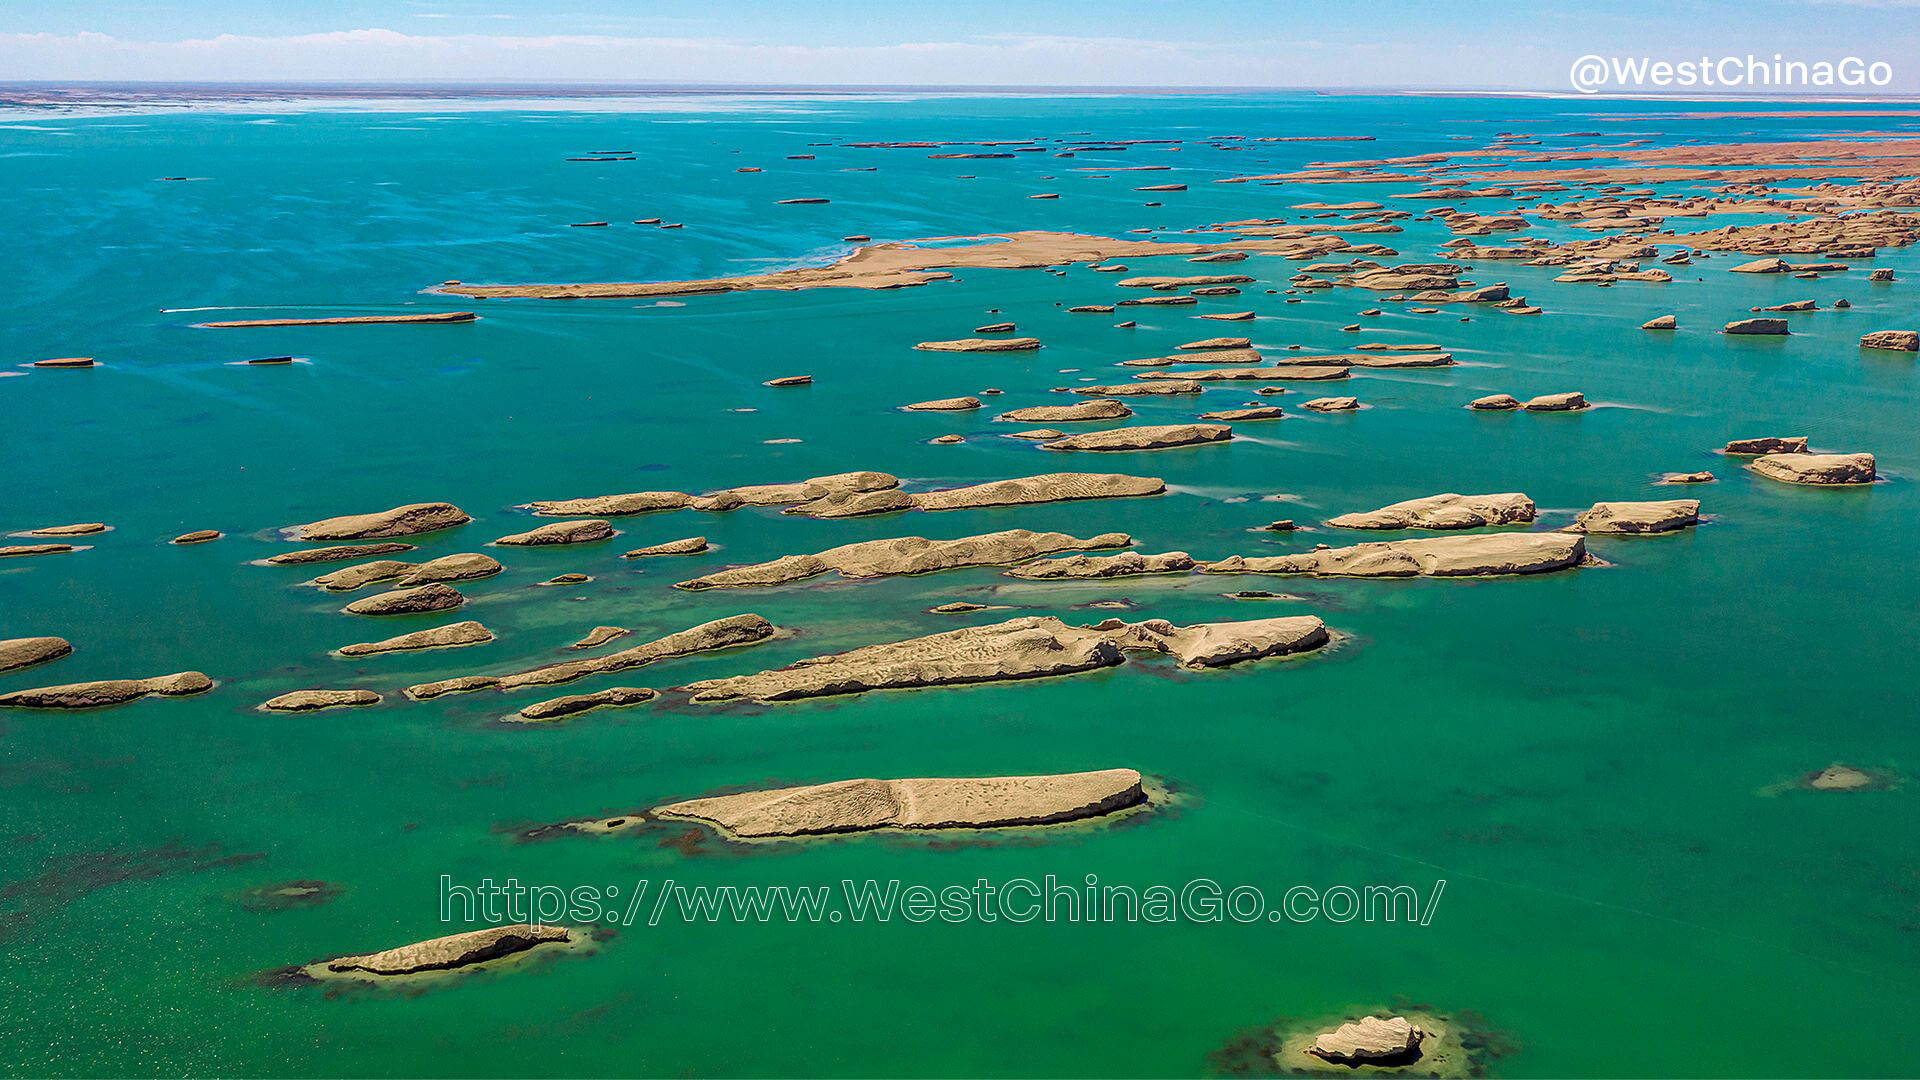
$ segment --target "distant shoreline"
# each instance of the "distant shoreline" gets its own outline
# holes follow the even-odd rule
[[[297,82],[59,81],[0,81],[0,108],[29,108],[117,110],[140,107],[186,108],[248,104],[284,105],[414,101],[435,103],[536,100],[613,103],[623,99],[752,98],[859,98],[877,95],[990,97],[1077,96],[1120,97],[1306,95],[1332,97],[1377,96],[1552,99],[1604,101],[1742,102],[1791,103],[1807,107],[1871,104],[1920,104],[1920,95],[1714,94],[1651,93],[1582,95],[1563,90],[1504,87],[1416,87],[1060,86],[896,85],[889,84],[799,85],[731,83],[606,83],[459,80],[407,82],[301,81]]]

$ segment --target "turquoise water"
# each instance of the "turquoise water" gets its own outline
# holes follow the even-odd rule
[[[1048,387],[1125,379],[1114,363],[1222,332],[1330,350],[1372,296],[1342,289],[1279,302],[1297,262],[1251,258],[1244,295],[1106,318],[1064,311],[1117,298],[1109,275],[976,270],[925,288],[627,300],[482,302],[474,325],[201,331],[200,320],[452,309],[433,283],[685,279],[829,259],[857,232],[883,240],[1041,227],[1105,234],[1289,214],[1294,202],[1379,199],[1411,185],[1211,185],[1214,177],[1479,146],[1500,130],[1736,140],[1912,126],[1902,119],[1685,119],[1673,103],[1239,96],[720,100],[670,112],[526,108],[21,115],[0,123],[0,226],[14,271],[0,303],[0,371],[46,356],[95,355],[99,368],[0,378],[0,531],[95,519],[115,526],[81,553],[0,565],[0,637],[60,633],[77,651],[54,665],[0,676],[0,689],[197,668],[221,682],[214,694],[86,714],[0,714],[0,1064],[21,1074],[1194,1075],[1243,1028],[1414,1001],[1478,1013],[1516,1048],[1494,1070],[1508,1075],[1880,1075],[1911,1070],[1920,935],[1916,784],[1850,795],[1768,790],[1837,760],[1898,775],[1919,761],[1911,700],[1920,397],[1911,355],[1860,353],[1865,330],[1911,327],[1920,256],[1885,251],[1900,284],[1727,275],[1728,256],[1676,270],[1673,284],[1551,285],[1552,269],[1483,264],[1549,314],[1382,315],[1367,340],[1443,343],[1462,367],[1362,374],[1338,386],[1370,409],[1243,426],[1232,445],[1081,462],[992,435],[997,408],[1060,402]],[[1431,925],[671,925],[623,928],[595,952],[407,994],[260,986],[261,971],[438,935],[437,881],[813,885],[873,877],[940,885],[1047,875],[1146,886],[1206,878],[1261,887],[1448,883]],[[1115,599],[1177,622],[1315,612],[1346,637],[1318,658],[1198,674],[1143,660],[1077,679],[759,708],[650,704],[535,731],[494,722],[534,696],[478,694],[407,703],[401,685],[546,662],[595,624],[632,627],[637,640],[747,610],[794,632],[772,643],[574,684],[667,686],[1010,615],[925,615],[958,598],[1092,622]],[[1513,582],[1204,579],[1018,584],[991,571],[692,595],[667,587],[705,569],[869,538],[1026,528],[1131,532],[1142,550],[1257,555],[1345,537],[1248,531],[1279,516],[1307,521],[1440,491],[1527,491],[1554,527],[1596,500],[1699,496],[1711,522],[1682,537],[1591,542],[1612,567]],[[345,617],[294,568],[261,567],[275,526],[427,499],[458,502],[477,522],[421,542],[421,557],[468,550],[529,523],[515,504],[637,489],[701,490],[871,468],[934,487],[1068,467],[1161,475],[1174,491],[1157,499],[817,522],[760,510],[622,518],[612,545],[505,553],[506,573],[465,589],[497,642],[479,648],[337,661],[328,649],[418,627]],[[743,850],[669,830],[520,842],[524,827],[734,788],[871,776],[997,775],[1134,766],[1178,788],[1177,806],[1116,825],[952,842],[878,836]],[[1886,482],[1862,491],[1795,490],[1755,478],[1708,451],[1731,437],[1779,433],[1877,454]],[[1184,138],[1181,148],[964,161],[816,143],[1057,137]],[[1796,316],[1788,340],[1724,340],[1708,330],[1761,304],[1846,296],[1853,309]],[[909,346],[1007,318],[1047,344],[1032,354],[926,354]],[[389,696],[375,709],[270,717],[253,706],[301,686],[369,686]],[[1604,407],[1571,416],[1469,414],[1468,398],[1575,389]],[[331,904],[263,913],[235,901],[246,888],[295,878],[337,885]],[[1206,135],[1376,134],[1377,142],[1206,147]],[[618,551],[699,533],[714,555],[623,563]],[[900,414],[896,405],[1003,388],[978,415]],[[1428,262],[1449,233],[1412,221],[1383,243]],[[1196,399],[1133,399],[1139,424],[1191,420]],[[1659,472],[1707,468],[1721,482],[1678,492],[1649,485]],[[1079,166],[1170,163],[1178,171],[1089,179]],[[566,156],[617,147],[639,162],[565,163]],[[1251,401],[1250,387],[1209,390],[1205,410]],[[1239,587],[1289,591],[1294,601],[1226,600]],[[194,548],[163,541],[201,527],[229,536]],[[1127,261],[1139,273],[1197,270],[1168,258]],[[284,352],[306,363],[253,369],[233,361]],[[1639,322],[1670,311],[1683,331],[1643,335]],[[1257,322],[1217,324],[1192,315],[1252,308]],[[576,569],[595,580],[566,590],[532,585]],[[817,377],[802,391],[759,385],[796,372]],[[1135,194],[1137,175],[1191,191]]]

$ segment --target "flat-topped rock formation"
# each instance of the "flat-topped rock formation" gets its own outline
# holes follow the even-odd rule
[[[40,709],[81,710],[121,705],[151,695],[172,697],[191,696],[211,691],[215,683],[201,672],[188,671],[142,679],[119,679],[77,683],[21,690],[0,695],[0,707]]]
[[[1198,566],[1200,573],[1309,574],[1319,576],[1375,577],[1521,575],[1569,569],[1582,565],[1587,558],[1583,537],[1573,533],[1501,533],[1482,535],[1366,543],[1342,548],[1323,548],[1291,555],[1244,557],[1238,556]]]
[[[1017,529],[949,540],[931,540],[919,537],[874,540],[840,546],[810,555],[792,555],[758,564],[736,567],[679,583],[674,587],[693,591],[719,587],[760,587],[784,584],[832,572],[850,579],[917,574],[964,567],[1009,565],[1056,553],[1132,546],[1132,538],[1122,533],[1107,533],[1083,540],[1061,533]]]
[[[1715,478],[1711,472],[1703,471],[1694,471],[1690,472],[1679,472],[1663,474],[1657,482],[1664,485],[1705,483],[1713,482]]]
[[[555,685],[590,676],[615,673],[677,657],[762,642],[772,637],[776,630],[768,620],[756,614],[740,614],[706,622],[646,643],[596,657],[556,663],[504,675],[469,675],[409,686],[403,692],[412,700],[423,700],[451,693],[463,693],[489,688],[508,691],[528,686]]]
[[[73,545],[58,543],[15,545],[0,546],[0,558],[17,557],[25,557],[74,552],[81,549]]]
[[[559,684],[590,675],[608,674],[647,665],[671,658],[761,642],[771,637],[776,630],[769,621],[758,615],[742,614],[711,621],[632,647],[596,657],[547,665],[499,677],[496,685],[502,690],[511,690],[526,686]]]
[[[1581,392],[1563,392],[1536,396],[1521,404],[1521,408],[1527,411],[1542,412],[1576,411],[1591,407],[1589,403]]]
[[[1136,380],[1190,382],[1259,380],[1264,381],[1330,381],[1350,378],[1350,369],[1344,366],[1296,365],[1281,365],[1202,369],[1167,372],[1163,371],[1150,371],[1134,376]]]
[[[1113,635],[1123,651],[1150,651],[1171,654],[1182,667],[1205,668],[1229,666],[1246,661],[1297,654],[1317,650],[1332,640],[1323,622],[1316,616],[1291,616],[1266,619],[1201,623],[1181,627],[1159,619],[1130,624],[1111,618],[1093,627]]]
[[[572,932],[566,927],[553,925],[517,924],[459,933],[373,953],[341,957],[308,965],[301,970],[315,979],[357,978],[370,981],[475,968],[510,957],[543,949],[560,949],[570,943]]]
[[[283,533],[288,539],[306,541],[361,540],[423,534],[467,524],[472,519],[457,507],[443,501],[405,505],[373,513],[342,516],[286,528]]]
[[[1677,319],[1674,315],[1668,314],[1654,317],[1641,324],[1641,330],[1677,330]]]
[[[963,601],[955,601],[937,605],[926,609],[928,613],[937,614],[964,614],[987,610],[999,610],[1003,608],[978,603]]]
[[[1319,412],[1337,412],[1357,410],[1361,405],[1356,397],[1346,396],[1344,397],[1325,397],[1313,399],[1302,403],[1301,408]]]
[[[1387,349],[1339,354],[1255,355],[1255,360],[1279,366],[1376,368],[1386,369],[1407,368],[1425,368],[1455,366],[1456,362],[1451,353],[1442,351],[1411,351]],[[1210,357],[1196,356],[1196,361]]]
[[[350,603],[343,610],[349,614],[375,616],[414,614],[454,609],[465,603],[465,597],[460,592],[443,584],[431,584],[409,589],[399,589],[370,596]]]
[[[1323,623],[1313,616],[1177,626],[1159,619],[1131,625],[1114,618],[1090,627],[1074,627],[1051,617],[1025,617],[812,658],[772,671],[697,682],[684,687],[697,704],[745,698],[769,703],[888,689],[908,689],[1061,676],[1118,665],[1129,650],[1172,654],[1184,667],[1211,667],[1320,649],[1329,639]]]
[[[1867,453],[1843,454],[1771,453],[1756,458],[1749,467],[1758,474],[1782,482],[1805,485],[1855,485],[1872,483],[1877,475],[1874,455]]]
[[[1023,351],[1041,348],[1040,339],[1029,337],[1013,337],[1009,338],[970,338],[940,341],[928,341],[915,344],[914,349],[928,351],[959,352],[980,352]]]
[[[1092,421],[1124,418],[1133,415],[1132,410],[1118,400],[1101,399],[1060,406],[1037,406],[1014,409],[996,416],[995,421],[1021,423],[1051,423]]]
[[[1920,349],[1920,332],[1909,330],[1874,331],[1860,336],[1860,348],[1912,352]]]
[[[176,545],[190,545],[208,542],[221,539],[223,535],[219,530],[197,530],[181,534],[172,539],[170,543]]]
[[[501,571],[501,565],[491,555],[466,551],[457,555],[447,555],[419,563],[406,563],[397,559],[375,559],[369,563],[359,563],[313,578],[313,583],[330,592],[351,592],[380,580],[396,580],[401,589],[428,583],[492,577]]]
[[[875,472],[853,472],[811,479],[798,484],[757,485],[734,488],[708,494],[694,502],[695,509],[731,509],[734,505],[767,506],[806,502],[841,492],[874,491],[897,487],[898,479],[890,474]]]
[[[524,506],[538,516],[575,517],[579,516],[600,517],[623,516],[687,508],[693,504],[696,496],[679,492],[635,492],[620,494],[561,500],[535,501]]]
[[[1005,576],[1034,580],[1111,578],[1115,577],[1188,572],[1194,568],[1195,562],[1186,552],[1171,552],[1155,555],[1125,552],[1106,556],[1080,554],[1056,559],[1044,559],[1018,565],[1004,572]]]
[[[811,478],[800,482],[741,486],[698,495],[678,492],[640,492],[565,500],[538,501],[524,505],[538,516],[620,516],[688,508],[709,512],[725,512],[751,506],[771,506],[812,502],[831,495],[880,491],[898,487],[898,478],[882,472],[858,471]]]
[[[1475,399],[1468,403],[1467,408],[1478,411],[1507,411],[1519,409],[1521,404],[1517,398],[1506,394],[1494,394]]]
[[[1102,452],[1156,450],[1228,441],[1232,436],[1232,428],[1222,424],[1181,424],[1128,427],[1077,434],[1039,444],[1043,449],[1055,451],[1091,451]]]
[[[1199,418],[1204,421],[1230,423],[1283,419],[1285,414],[1280,406],[1257,406],[1237,409],[1218,410],[1202,413]]]
[[[473,312],[462,311],[441,313],[307,318],[285,318],[210,322],[195,324],[197,328],[243,328],[375,324],[460,323],[474,322],[479,317]]]
[[[1468,495],[1446,493],[1399,502],[1370,512],[1344,514],[1328,519],[1326,524],[1340,528],[1386,530],[1415,529],[1447,530],[1527,523],[1535,520],[1535,503],[1523,493]]]
[[[1789,437],[1762,437],[1730,440],[1720,452],[1728,455],[1741,456],[1755,456],[1769,454],[1796,453],[1807,453],[1809,436],[1793,436]]]
[[[977,397],[965,396],[945,399],[936,399],[909,404],[901,407],[907,411],[967,411],[982,408],[982,403]]]
[[[1184,343],[1176,346],[1177,350],[1186,351],[1226,349],[1247,349],[1252,345],[1249,337],[1216,337]]]
[[[524,532],[507,535],[494,540],[495,544],[507,546],[541,546],[597,542],[609,539],[616,533],[611,524],[602,518],[548,523]]]
[[[327,591],[351,592],[377,581],[391,580],[412,569],[414,564],[398,560],[377,560],[370,562],[356,564],[322,574],[312,580],[312,584]]]
[[[846,518],[908,511],[918,508],[916,495],[894,488],[865,492],[840,492],[814,500],[785,507],[781,513],[792,515],[820,518]],[[963,441],[958,435],[933,439],[934,443]]]
[[[656,817],[702,821],[743,838],[790,837],[884,829],[976,829],[1053,824],[1099,817],[1147,802],[1139,772],[1127,768],[1093,772],[1013,777],[967,778],[863,779],[718,796],[673,803],[653,808]]]
[[[1165,482],[1158,478],[1106,473],[1058,472],[912,494],[911,498],[914,509],[936,511],[1038,504],[1095,499],[1150,496],[1165,493]],[[807,513],[810,506],[804,505],[790,512]]]
[[[1221,275],[1151,276],[1138,276],[1121,279],[1113,283],[1118,287],[1162,290],[1181,289],[1199,286],[1245,284],[1251,283],[1255,280],[1248,275],[1238,274]]]
[[[1351,1067],[1369,1065],[1384,1068],[1410,1064],[1418,1059],[1425,1032],[1403,1017],[1382,1018],[1369,1016],[1358,1021],[1344,1023],[1334,1030],[1317,1035],[1308,1052],[1330,1063]]]
[[[1671,532],[1696,525],[1699,520],[1699,501],[1692,499],[1596,503],[1592,508],[1579,514],[1569,531],[1608,535],[1633,535]]]
[[[1806,778],[1804,786],[1817,791],[1857,791],[1866,790],[1883,785],[1883,781],[1871,773],[1845,764],[1835,763]]]
[[[494,635],[478,621],[464,621],[430,629],[416,631],[373,642],[350,644],[335,650],[335,654],[344,657],[353,657],[438,648],[461,647],[488,643],[494,640]]]
[[[42,527],[27,531],[27,535],[41,537],[62,537],[98,534],[107,531],[108,527],[105,523],[92,522]]]
[[[0,672],[17,670],[58,659],[72,653],[73,647],[66,639],[54,636],[43,636],[0,640]]]
[[[342,561],[414,550],[414,545],[401,543],[378,543],[374,544],[348,545],[285,552],[269,557],[266,562],[276,565],[294,565]]]
[[[596,626],[580,640],[568,646],[569,649],[578,650],[596,648],[618,638],[629,635],[631,631],[625,628],[614,626]]]
[[[1086,386],[1071,388],[1073,394],[1109,397],[1200,394],[1205,389],[1199,382],[1183,378],[1164,382]]]
[[[622,557],[630,559],[667,556],[681,556],[702,553],[709,549],[705,536],[694,536],[633,549],[625,553]]]
[[[1760,317],[1738,320],[1726,323],[1722,333],[1729,335],[1768,336],[1786,336],[1790,332],[1787,320],[1773,317]]]
[[[503,567],[497,560],[483,553],[457,553],[439,557],[414,565],[398,579],[397,586],[406,587],[439,582],[454,582],[482,579],[502,573]]]
[[[560,697],[526,706],[515,715],[518,722],[550,722],[600,708],[626,707],[641,704],[657,697],[656,691],[647,688],[615,687],[593,693]]]
[[[306,712],[339,707],[363,707],[378,704],[381,700],[380,694],[364,689],[308,689],[294,691],[274,697],[263,703],[261,708],[269,711],[288,712]]]
[[[403,694],[414,701],[428,700],[445,695],[471,692],[498,687],[498,677],[481,675],[468,675],[455,677],[404,687]]]

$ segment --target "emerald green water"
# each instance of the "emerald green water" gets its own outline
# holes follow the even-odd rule
[[[201,319],[453,309],[420,289],[440,281],[658,280],[734,274],[834,256],[853,232],[890,240],[1042,227],[1104,234],[1287,214],[1296,202],[1380,200],[1410,185],[1212,185],[1210,179],[1339,159],[1465,150],[1504,130],[1749,141],[1905,121],[1690,119],[1645,102],[1243,97],[711,100],[669,111],[451,111],[12,115],[0,123],[0,226],[14,271],[0,301],[0,371],[46,356],[95,355],[99,368],[0,378],[0,531],[99,519],[115,526],[81,553],[0,564],[0,636],[66,635],[74,656],[0,679],[0,690],[197,668],[221,683],[211,695],[89,713],[0,716],[0,1067],[13,1074],[1195,1075],[1242,1028],[1413,1001],[1476,1011],[1518,1047],[1495,1067],[1508,1075],[1884,1075],[1913,1069],[1920,891],[1914,783],[1866,793],[1764,792],[1837,760],[1898,775],[1914,768],[1916,375],[1910,355],[1860,353],[1860,332],[1912,326],[1920,257],[1887,250],[1898,284],[1728,275],[1728,256],[1677,269],[1671,285],[1554,286],[1550,268],[1481,264],[1549,314],[1382,315],[1366,340],[1443,343],[1462,367],[1362,374],[1337,387],[1371,407],[1342,417],[1297,409],[1208,448],[1120,457],[1060,456],[993,435],[996,410],[1061,401],[1048,387],[1126,379],[1115,363],[1219,332],[1340,351],[1367,293],[1267,296],[1302,264],[1254,257],[1244,295],[1102,318],[1064,310],[1125,295],[1092,271],[973,271],[925,288],[481,305],[474,325],[193,330]],[[438,936],[438,877],[562,884],[817,885],[870,877],[939,886],[1047,875],[1145,886],[1206,877],[1279,895],[1291,885],[1448,884],[1431,924],[627,926],[593,952],[408,994],[259,986],[261,971]],[[574,684],[667,686],[1016,614],[1122,615],[1082,605],[1123,599],[1175,623],[1315,612],[1346,638],[1322,657],[1194,674],[1148,659],[1074,679],[759,708],[650,704],[535,731],[494,721],[535,697],[475,694],[408,703],[404,684],[547,662],[597,623],[632,627],[636,641],[746,610],[793,631],[775,642]],[[1131,532],[1144,552],[1272,553],[1348,537],[1248,531],[1444,491],[1527,491],[1554,528],[1596,500],[1699,496],[1711,521],[1685,536],[1590,543],[1612,567],[1517,581],[1331,581],[1197,577],[1040,586],[977,571],[688,595],[668,586],[705,569],[884,536],[955,537],[1006,528]],[[516,503],[633,490],[696,490],[877,468],[927,488],[1066,468],[1164,476],[1164,498],[820,522],[760,510],[622,518],[613,544],[501,554],[506,573],[464,588],[493,645],[345,662],[327,650],[448,620],[355,620],[292,568],[257,566],[279,525],[428,499],[458,502],[476,523],[421,542],[420,557],[465,551],[529,524]],[[520,828],[736,788],[873,776],[1000,775],[1134,766],[1178,788],[1178,806],[1116,825],[950,842],[876,836],[744,850],[666,830],[521,843]],[[1820,449],[1874,451],[1886,481],[1862,491],[1797,490],[1752,477],[1709,450],[1732,437],[1806,433]],[[1183,148],[969,161],[811,143],[1059,137],[1184,138]],[[1795,316],[1788,340],[1726,340],[1709,331],[1754,305],[1846,296],[1853,309]],[[1032,354],[921,354],[909,346],[1005,318],[1047,344]],[[302,686],[368,686],[389,696],[374,709],[270,717],[257,703]],[[1572,416],[1469,414],[1468,398],[1575,389],[1603,407]],[[259,913],[233,899],[252,885],[319,878],[343,890],[325,906]],[[1140,423],[1170,423],[1251,400],[1251,386],[1133,404]],[[1377,142],[1206,147],[1204,136],[1374,133]],[[977,415],[900,414],[898,404],[1003,388]],[[620,550],[701,533],[716,553],[623,563]],[[1386,241],[1412,263],[1436,257],[1445,229],[1416,221]],[[1707,468],[1721,481],[1681,492],[1649,485],[1658,472]],[[1165,163],[1177,171],[1090,179],[1078,166]],[[1019,609],[942,618],[922,609],[961,598]],[[564,163],[565,156],[619,147],[639,162]],[[1301,599],[1248,603],[1220,593],[1266,587]],[[1169,259],[1127,261],[1137,273],[1203,270]],[[163,541],[201,527],[229,536],[194,548]],[[256,369],[232,361],[280,352],[310,362]],[[1196,321],[1193,314],[1254,308],[1255,323]],[[1683,329],[1657,337],[1636,326],[1669,311]],[[595,579],[571,589],[532,585],[576,569]],[[813,387],[771,391],[761,380],[801,372]],[[1184,182],[1191,191],[1142,196],[1134,183]]]

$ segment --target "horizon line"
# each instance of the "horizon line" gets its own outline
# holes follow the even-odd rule
[[[0,88],[110,89],[114,88],[341,89],[558,89],[637,93],[669,91],[731,91],[822,93],[894,91],[992,93],[1135,93],[1158,92],[1209,94],[1295,93],[1332,95],[1378,93],[1445,96],[1478,95],[1550,97],[1601,100],[1685,100],[1708,101],[1777,100],[1920,103],[1920,93],[1821,92],[1804,89],[1724,94],[1639,89],[1631,93],[1582,94],[1563,86],[1431,84],[1251,85],[1171,84],[1038,84],[761,82],[722,80],[609,80],[510,77],[408,78],[394,79],[316,78],[290,80],[260,79],[0,79]]]

